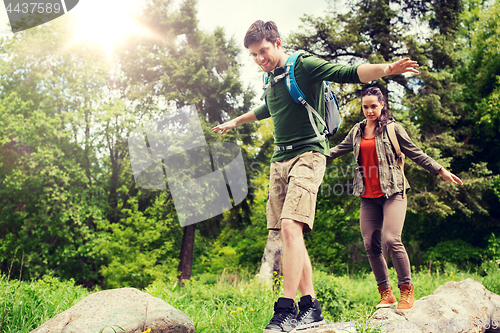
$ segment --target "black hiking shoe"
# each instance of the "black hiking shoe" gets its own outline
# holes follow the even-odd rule
[[[269,324],[264,328],[263,333],[287,332],[287,333],[295,329],[297,325],[296,324],[297,308],[295,304],[294,300],[286,298],[279,298],[277,302],[275,302],[274,307],[274,315]]]
[[[300,311],[296,319],[296,331],[312,328],[317,328],[321,325],[325,323],[324,318],[322,314],[322,310],[321,305],[318,300],[314,299],[309,295],[301,297],[299,304]]]

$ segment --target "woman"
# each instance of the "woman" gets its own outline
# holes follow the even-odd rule
[[[331,150],[331,159],[353,151],[357,165],[354,182],[353,195],[361,196],[360,219],[360,227],[365,247],[371,267],[376,279],[381,299],[376,308],[388,307],[398,304],[397,309],[402,310],[407,310],[412,308],[414,301],[414,287],[411,281],[411,267],[407,253],[401,241],[401,234],[405,219],[407,204],[407,197],[403,195],[405,178],[403,173],[397,162],[397,157],[386,129],[387,124],[394,121],[389,112],[380,89],[372,86],[362,92],[362,109],[366,119],[354,126],[343,141]],[[462,181],[456,176],[448,171],[427,155],[413,143],[406,132],[400,124],[395,124],[395,132],[402,152],[413,161],[434,175],[440,174],[444,178],[456,184],[462,185]],[[387,264],[383,256],[382,243],[384,243],[391,257],[397,274],[401,297],[399,305],[389,284]]]

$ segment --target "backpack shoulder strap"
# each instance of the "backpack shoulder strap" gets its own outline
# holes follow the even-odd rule
[[[401,155],[401,151],[399,143],[396,136],[395,129],[395,122],[393,121],[386,125],[388,135],[391,142],[395,150],[398,157]]]
[[[286,77],[286,86],[291,96],[297,104],[305,104],[305,96],[299,87],[296,81],[294,72],[295,66],[296,61],[303,52],[297,52],[289,56],[285,65],[285,69]]]
[[[305,96],[299,87],[296,81],[294,71],[296,62],[298,58],[304,52],[297,52],[289,56],[285,64],[285,70],[283,74],[277,76],[270,82],[269,82],[267,73],[264,73],[263,78],[263,89],[264,91],[261,100],[265,99],[267,94],[272,87],[279,81],[285,77],[285,84],[291,96],[296,103],[306,105]]]
[[[267,108],[268,108],[267,102],[267,98],[266,96],[268,92],[271,87],[271,85],[268,85],[268,74],[266,71],[263,75],[263,86],[264,92],[261,98],[262,101],[263,99]]]
[[[289,56],[285,64],[285,70],[283,74],[277,76],[269,82],[268,72],[263,74],[263,95],[261,96],[261,100],[264,100],[267,106],[267,100],[266,95],[275,84],[281,80],[285,78],[285,84],[289,93],[293,99],[296,103],[306,105],[305,96],[299,87],[296,81],[294,71],[296,62],[298,58],[304,52],[296,52]]]
[[[315,120],[312,116],[314,115],[326,129],[326,124],[324,120],[317,112],[314,108],[307,103],[306,98],[304,94],[299,87],[296,80],[294,72],[296,62],[299,56],[303,54],[303,52],[297,52],[291,55],[290,55],[285,65],[285,78],[286,86],[291,96],[296,103],[301,104],[308,110],[311,124],[313,127],[318,138],[323,135],[318,131]]]

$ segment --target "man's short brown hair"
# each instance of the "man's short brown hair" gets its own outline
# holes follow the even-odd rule
[[[264,39],[274,44],[280,36],[278,30],[277,25],[272,21],[265,22],[261,20],[257,20],[259,21],[254,22],[247,31],[244,40],[244,45],[247,49],[252,43],[261,41]]]

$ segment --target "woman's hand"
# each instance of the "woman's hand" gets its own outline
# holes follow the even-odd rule
[[[463,185],[463,183],[460,178],[459,178],[455,175],[452,173],[448,171],[443,167],[437,172],[443,177],[443,178],[455,184]]]

